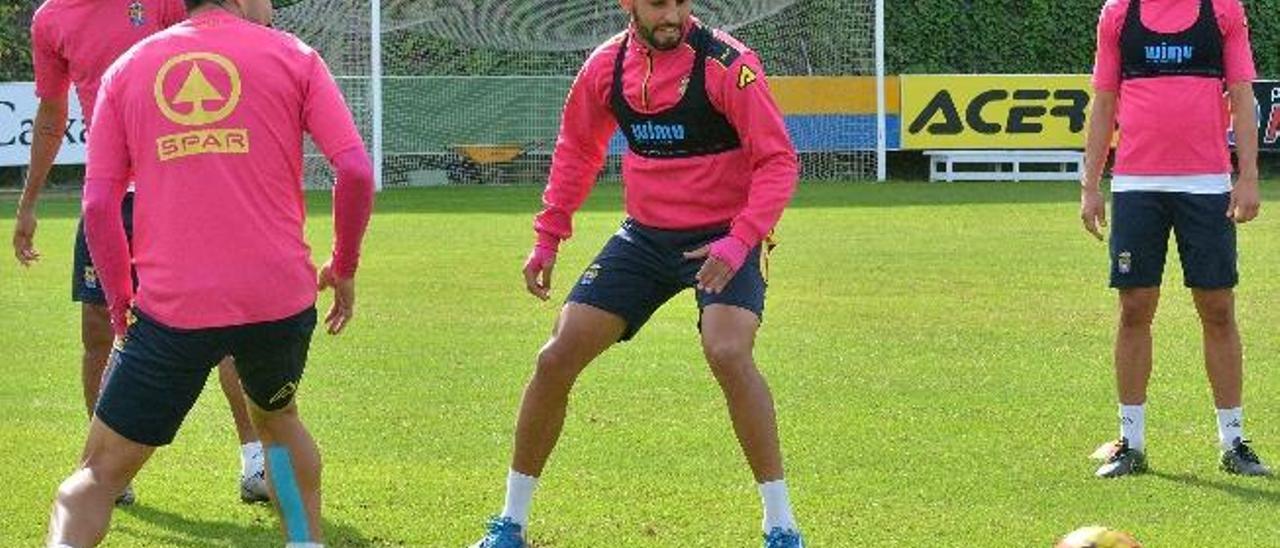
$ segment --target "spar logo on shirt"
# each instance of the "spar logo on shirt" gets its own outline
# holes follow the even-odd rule
[[[1144,46],[1144,53],[1147,63],[1163,65],[1180,65],[1191,61],[1194,55],[1195,47],[1188,45],[1170,45],[1166,42],[1161,44],[1152,46]]]
[[[158,71],[154,86],[155,101],[162,115],[173,123],[195,129],[179,133],[160,136],[157,140],[157,150],[160,162],[191,156],[206,154],[246,154],[250,151],[248,130],[244,128],[208,128],[223,121],[234,112],[241,98],[241,77],[236,65],[220,54],[205,52],[194,52],[177,55],[167,60]]]

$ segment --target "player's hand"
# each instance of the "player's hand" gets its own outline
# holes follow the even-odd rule
[[[703,291],[714,294],[720,293],[731,280],[741,266],[750,250],[736,238],[728,236],[693,251],[683,253],[685,260],[706,259],[695,277],[697,289]]]
[[[325,263],[318,273],[318,290],[322,291],[331,287],[334,291],[334,300],[324,320],[329,334],[334,335],[340,334],[354,316],[355,288],[355,278],[340,278],[333,272],[331,262]]]
[[[556,259],[556,252],[542,245],[536,245],[527,258],[523,268],[523,272],[528,292],[543,301],[547,301],[550,297],[552,274]]]
[[[16,259],[24,266],[29,266],[40,258],[40,254],[34,246],[34,236],[37,226],[37,220],[33,211],[18,210],[12,242]]]
[[[1081,195],[1080,217],[1083,223],[1084,229],[1100,241],[1104,241],[1105,237],[1102,231],[1107,225],[1105,201],[1100,190],[1094,189],[1082,188]]]
[[[1226,215],[1239,225],[1250,221],[1257,217],[1260,209],[1260,194],[1257,174],[1242,173],[1234,186],[1230,196],[1230,203]]]

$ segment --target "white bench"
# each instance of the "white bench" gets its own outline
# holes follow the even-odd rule
[[[1083,170],[1084,152],[1073,150],[930,150],[923,153],[930,158],[930,181],[1058,181],[1079,180]],[[1025,170],[1029,166],[1036,166],[1031,171]]]

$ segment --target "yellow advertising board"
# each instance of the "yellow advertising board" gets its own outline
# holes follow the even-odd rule
[[[903,149],[1083,149],[1092,90],[1087,75],[902,75],[901,117]]]

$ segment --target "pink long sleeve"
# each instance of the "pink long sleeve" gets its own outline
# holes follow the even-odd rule
[[[90,138],[96,145],[89,148],[88,167],[82,201],[86,239],[95,268],[105,294],[114,332],[119,336],[123,335],[127,327],[126,317],[133,300],[132,255],[124,228],[121,203],[128,186],[130,160],[125,128],[113,102],[109,100],[100,100],[95,108],[95,122],[91,127]]]
[[[369,157],[362,148],[353,147],[338,155],[332,160],[336,175],[336,182],[333,191],[333,211],[335,239],[332,264],[335,274],[341,278],[350,278],[354,276],[359,263],[361,243],[372,212],[374,189],[373,171]]]
[[[334,243],[332,264],[336,274],[343,278],[353,277],[358,267],[361,243],[370,218],[373,204],[374,180],[371,162],[347,105],[336,82],[323,59],[317,55],[310,57],[311,66],[303,107],[303,126],[334,169],[336,177],[333,193]]]
[[[572,234],[572,216],[581,206],[589,194],[604,164],[609,141],[618,126],[599,88],[602,77],[607,81],[611,58],[603,47],[596,50],[576,77],[566,101],[547,186],[543,195],[544,210],[535,217],[534,227],[539,236],[539,243],[554,250],[560,240],[568,239]]]
[[[753,51],[744,54],[722,74],[720,84],[721,94],[719,105],[740,136],[747,158],[750,176],[750,186],[745,207],[732,219],[730,235],[750,248],[760,243],[774,228],[794,193],[799,175],[798,161],[780,110],[773,98],[768,86],[763,68]]]

